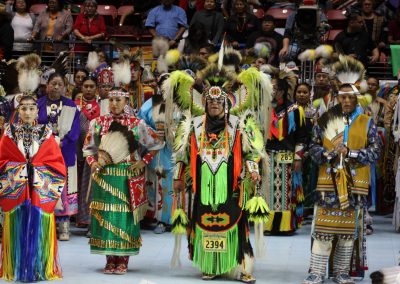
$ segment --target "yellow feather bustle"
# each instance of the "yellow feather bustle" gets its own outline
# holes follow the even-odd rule
[[[177,49],[174,49],[170,50],[166,53],[165,58],[167,65],[169,66],[173,65],[177,63],[179,59],[181,54],[179,50]]]

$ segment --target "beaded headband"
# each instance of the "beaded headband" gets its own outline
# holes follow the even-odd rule
[[[109,92],[108,95],[109,98],[114,97],[124,97],[129,98],[129,92],[121,90],[113,90]]]

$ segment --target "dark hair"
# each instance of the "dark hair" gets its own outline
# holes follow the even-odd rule
[[[284,98],[286,99],[288,94],[289,86],[288,82],[286,80],[277,78],[277,84],[278,90],[285,92],[284,93]]]
[[[304,86],[308,88],[309,92],[311,92],[311,87],[307,82],[303,82],[298,84],[297,84],[294,90],[294,96],[295,96],[297,91],[300,86]]]
[[[31,100],[35,102],[36,104],[37,100],[35,97],[34,97],[30,95],[22,95],[19,100],[19,104],[21,104],[21,102]]]
[[[97,87],[97,80],[94,76],[90,75],[88,76],[87,76],[83,79],[82,83],[84,83],[84,82],[89,80],[94,82]]]
[[[361,18],[361,14],[356,12],[354,12],[350,13],[347,17],[347,23],[349,23],[353,21],[356,21],[360,16]]]
[[[267,21],[274,22],[275,22],[275,18],[271,15],[265,15],[265,16],[262,21],[265,22],[269,22]]]
[[[60,12],[64,9],[63,4],[62,6],[61,0],[56,0],[57,2],[57,11]],[[50,0],[48,0],[47,2],[47,6],[48,5]],[[46,11],[48,11],[48,7],[47,7]]]
[[[74,75],[74,79],[75,77],[78,72],[82,72],[85,73],[85,77],[88,77],[89,75],[89,73],[86,69],[82,68],[79,68],[75,69]]]
[[[345,88],[349,88],[353,89],[352,85],[347,83],[345,84],[340,85],[338,89],[341,90],[339,89]]]
[[[57,77],[60,77],[64,83],[65,85],[65,77],[60,74],[61,73],[55,72],[51,74],[48,79],[47,84],[52,80]]]

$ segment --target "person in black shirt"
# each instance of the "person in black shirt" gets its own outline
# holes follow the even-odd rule
[[[275,31],[274,16],[266,15],[263,20],[261,26],[261,30],[252,33],[249,37],[246,44],[246,48],[249,49],[253,48],[256,43],[263,43],[269,47],[270,51],[270,55],[268,59],[268,63],[274,66],[278,66],[279,62],[279,58],[278,54],[282,47],[283,36]]]
[[[349,15],[347,29],[343,31],[337,35],[334,41],[336,51],[339,53],[351,56],[362,62],[366,67],[369,63],[373,64],[377,62],[379,58],[379,51],[369,35],[363,28],[363,19],[360,14],[353,13]],[[369,59],[369,55],[372,55]]]

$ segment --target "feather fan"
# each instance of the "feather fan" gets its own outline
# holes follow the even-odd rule
[[[134,137],[132,132],[128,131],[127,127],[120,124],[114,121],[111,124],[107,134],[102,137],[98,153],[98,161],[101,166],[104,166],[110,164],[116,164],[121,162],[129,157],[131,153],[138,149],[138,144]]]

